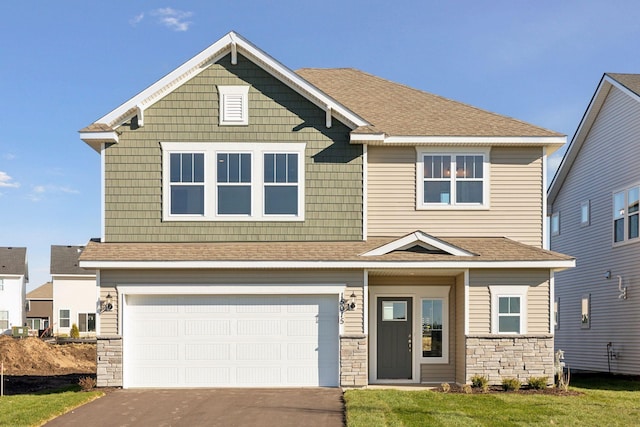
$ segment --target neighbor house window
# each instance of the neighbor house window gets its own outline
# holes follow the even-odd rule
[[[161,144],[163,151],[163,169],[170,172],[163,174],[163,220],[170,221],[304,221],[304,163],[305,143],[181,143],[169,142]]]
[[[590,223],[590,201],[586,201],[581,203],[580,210],[581,226],[588,226]]]
[[[560,299],[556,298],[554,302],[554,329],[557,330],[560,328],[559,319],[559,315]]]
[[[488,207],[488,153],[439,153],[418,149],[418,155],[417,170],[418,208],[463,208]]]
[[[27,319],[27,326],[32,330],[38,330],[43,329],[45,328],[41,328],[41,319],[35,318],[29,318],[31,319]]]
[[[590,294],[584,294],[581,299],[581,328],[586,329],[590,329]]]
[[[550,223],[551,227],[551,233],[553,236],[561,234],[560,233],[560,213],[558,212],[554,212],[551,217]]]
[[[78,313],[78,320],[79,332],[95,332],[95,313]]]
[[[62,327],[70,327],[70,310],[66,309],[61,309],[59,312],[59,326]]]
[[[492,333],[503,334],[525,334],[527,327],[527,296],[528,286],[490,286],[492,320],[491,327]]]
[[[217,86],[219,97],[219,125],[248,125],[248,96],[249,86]]]
[[[7,311],[0,311],[0,331],[6,330],[9,329],[9,312]]]
[[[430,358],[437,357],[442,357],[443,353],[443,331],[444,327],[443,308],[443,299],[422,299],[422,357]]]
[[[636,239],[640,236],[639,229],[639,216],[640,186],[635,186],[625,190],[613,194],[613,228],[614,242],[619,242],[630,241]]]

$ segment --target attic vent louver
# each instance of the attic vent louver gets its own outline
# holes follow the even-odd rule
[[[248,96],[249,86],[218,86],[220,115],[219,120],[219,125],[248,125]]]

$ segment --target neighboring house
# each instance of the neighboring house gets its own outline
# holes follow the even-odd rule
[[[89,242],[79,261],[82,267],[97,270],[101,309],[98,318],[98,385],[133,387],[361,386],[377,383],[467,383],[474,374],[486,375],[495,383],[506,377],[553,376],[553,334],[551,305],[555,271],[574,266],[573,258],[544,250],[546,199],[544,176],[547,156],[566,141],[563,135],[350,69],[308,69],[292,71],[236,33],[229,33],[210,47],[83,130],[79,136],[102,156],[102,238]]]
[[[28,282],[28,272],[27,249],[23,247],[0,247],[0,334],[12,334],[12,327],[20,327],[25,325],[25,307],[26,285]]]
[[[96,313],[97,307],[96,284],[96,271],[86,269],[79,266],[79,257],[83,250],[84,246],[58,245],[51,245],[50,273],[52,277],[53,297],[53,333],[58,336],[62,335],[69,336],[73,325],[77,325],[81,336],[96,336]]]
[[[566,364],[572,369],[640,375],[640,319],[638,307],[640,272],[640,235],[639,231],[640,165],[640,74],[607,74],[603,76],[570,144],[550,188],[548,202],[552,225],[551,248],[577,257],[577,268],[556,274],[556,347],[565,351]]]
[[[48,329],[51,324],[53,317],[53,284],[48,282],[29,292],[26,296],[27,302],[26,307],[27,311],[26,316],[26,321],[27,325],[31,331],[35,331],[39,336]]]

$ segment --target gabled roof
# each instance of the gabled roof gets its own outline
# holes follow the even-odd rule
[[[352,139],[373,142],[371,133],[389,143],[415,142],[432,143],[478,143],[489,142],[493,144],[502,142],[510,144],[561,144],[565,142],[565,138],[562,134],[535,126],[519,120],[501,115],[400,84],[352,68],[334,69],[307,69],[298,70],[297,73],[367,120],[371,125],[357,129],[352,132]]]
[[[417,246],[433,253],[441,253],[459,256],[473,256],[474,254],[463,249],[429,235],[421,231],[416,231],[396,240],[390,242],[379,247],[362,254],[362,256],[372,256],[385,255],[395,251],[408,250]]]
[[[98,152],[102,143],[118,143],[117,128],[134,116],[138,116],[138,126],[144,126],[144,111],[170,93],[225,56],[231,54],[233,64],[238,54],[243,55],[326,112],[328,128],[333,116],[352,128],[351,141],[357,143],[380,144],[384,143],[421,144],[506,144],[548,146],[552,151],[566,142],[566,136],[512,118],[500,115],[399,84],[353,69],[304,69],[294,72],[235,32],[231,32],[158,81],[80,131],[81,138]]]
[[[270,268],[374,268],[395,269],[418,268],[567,268],[575,266],[575,261],[572,257],[527,245],[505,238],[437,238],[438,242],[429,241],[445,248],[457,248],[471,255],[403,250],[397,250],[377,255],[367,253],[398,241],[398,238],[376,237],[366,241],[310,242],[229,242],[207,243],[111,243],[89,242],[81,255],[80,262],[83,267],[100,269],[119,268],[141,269],[150,268],[166,269],[187,268],[259,269]]]
[[[53,300],[53,287],[52,282],[48,282],[31,291],[26,294],[26,298],[32,300]]]
[[[11,275],[24,275],[28,280],[28,271],[27,254],[26,256],[27,248],[25,247],[0,247],[0,276],[4,274]]]
[[[288,86],[315,104],[327,113],[329,122],[329,117],[334,116],[354,128],[368,125],[366,121],[299,76],[294,72],[247,40],[237,33],[232,31],[161,79],[85,128],[79,131],[82,139],[99,152],[101,142],[118,142],[118,136],[115,129],[134,116],[138,115],[138,123],[141,127],[143,122],[144,110],[160,100],[165,96],[200,73],[208,67],[227,55],[231,53],[233,64],[238,53],[243,55]]]
[[[79,258],[85,246],[59,245],[51,245],[51,258],[50,273],[53,275],[95,275],[94,271],[85,269],[79,266]]]
[[[548,193],[548,198],[549,206],[553,204],[563,183],[567,176],[599,113],[611,89],[615,87],[636,101],[640,103],[640,74],[627,74],[605,73],[601,79],[595,92],[586,110],[552,181]]]

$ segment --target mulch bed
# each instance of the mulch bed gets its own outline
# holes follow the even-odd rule
[[[471,388],[471,394],[502,394],[506,393],[515,394],[540,395],[574,396],[581,395],[584,393],[573,390],[565,390],[555,387],[548,387],[544,389],[535,389],[524,386],[516,391],[505,391],[502,386],[490,386],[488,390],[484,391],[480,388]],[[460,386],[451,386],[450,390],[445,392],[440,387],[436,390],[445,393],[469,394]]]

